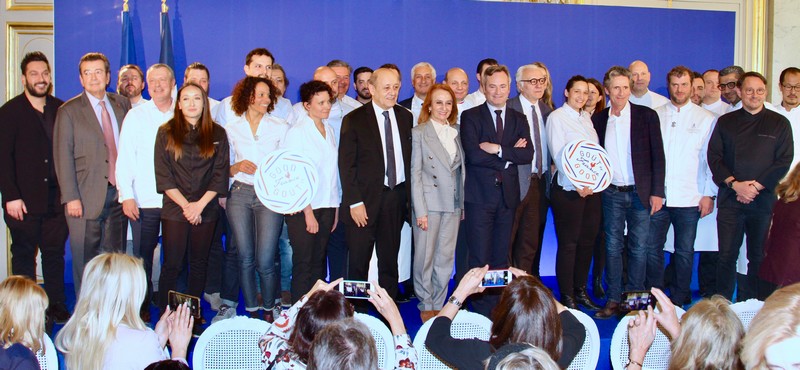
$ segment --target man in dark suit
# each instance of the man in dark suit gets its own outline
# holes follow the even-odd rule
[[[534,154],[530,137],[530,130],[524,114],[508,108],[507,103],[511,82],[507,67],[500,65],[487,68],[483,76],[486,99],[485,103],[465,111],[461,118],[461,138],[466,161],[465,198],[465,217],[470,267],[482,267],[488,264],[491,269],[507,269],[512,228],[516,209],[520,202],[520,191],[517,165],[531,164]],[[488,316],[499,296],[492,294],[486,294],[473,300],[473,309],[482,314]]]
[[[395,70],[380,68],[373,72],[369,82],[369,88],[373,98],[371,102],[356,109],[344,117],[339,148],[339,168],[342,187],[341,220],[346,226],[346,238],[349,249],[349,280],[367,280],[369,263],[374,244],[377,252],[380,285],[386,289],[393,298],[397,297],[398,267],[397,260],[400,244],[400,235],[403,223],[408,219],[408,201],[410,197],[410,187],[405,181],[410,178],[410,166],[412,115],[408,110],[395,104],[400,86],[400,76]]]
[[[64,280],[64,253],[68,230],[62,207],[53,164],[52,142],[56,111],[64,102],[50,95],[52,88],[49,62],[44,54],[38,51],[26,54],[21,63],[22,81],[24,92],[6,103],[0,109],[0,191],[2,195],[2,204],[5,211],[4,218],[12,236],[11,252],[12,274],[25,276],[36,280],[36,255],[37,247],[41,250],[44,285],[49,301],[48,318],[55,322],[65,322],[70,316],[65,305]]]
[[[512,265],[535,276],[539,276],[539,264],[548,206],[546,195],[550,177],[550,163],[545,128],[545,124],[549,114],[553,111],[551,97],[546,88],[551,83],[549,73],[543,63],[537,63],[519,66],[515,79],[520,95],[508,100],[508,107],[525,115],[534,151],[534,162],[518,165],[521,203],[515,214],[512,235]]]
[[[622,290],[622,256],[624,252],[623,235],[626,223],[629,237],[628,252],[627,283],[624,290],[644,290],[650,216],[662,208],[665,195],[665,159],[658,115],[650,108],[628,103],[633,83],[630,70],[614,65],[604,75],[604,84],[611,106],[593,115],[592,120],[601,145],[606,149],[613,172],[612,183],[603,193],[604,230],[606,235],[608,298],[606,306],[596,314],[596,318],[608,318],[618,313]]]
[[[70,236],[76,297],[78,293],[85,263],[102,252],[123,251],[126,244],[126,219],[118,199],[115,176],[115,168],[120,128],[126,114],[131,107],[129,100],[119,95],[105,92],[110,79],[109,62],[102,53],[88,53],[82,57],[79,66],[80,79],[84,92],[63,104],[57,112],[54,134],[54,150],[55,168],[62,196],[62,201],[65,205]]]

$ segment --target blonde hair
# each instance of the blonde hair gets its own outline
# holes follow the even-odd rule
[[[139,316],[139,308],[144,300],[146,291],[146,278],[141,259],[118,253],[105,253],[95,257],[87,264],[83,275],[81,291],[72,317],[58,334],[56,341],[57,348],[65,354],[67,367],[71,369],[98,370],[102,368],[107,349],[116,336],[117,329],[121,324],[137,330],[146,330],[145,324]]]
[[[49,302],[44,290],[33,281],[23,276],[15,275],[7,278],[0,283],[0,345],[7,348],[16,343],[20,343],[35,353],[43,349],[42,342],[44,335],[44,323],[45,311]]]
[[[548,353],[539,347],[533,346],[519,352],[514,352],[509,354],[497,363],[495,370],[558,370],[560,369],[556,362],[552,359]],[[489,369],[490,359],[485,360],[485,369]]]
[[[781,288],[768,297],[760,311],[751,322],[748,332],[743,342],[743,347],[741,358],[747,369],[767,369],[765,354],[768,347],[787,339],[796,336],[800,325],[800,282]]]
[[[739,351],[744,329],[740,320],[729,306],[730,302],[719,295],[700,301],[696,304],[683,315],[681,334],[672,343],[672,355],[668,369],[673,370],[706,369],[710,370],[719,369],[742,369],[742,365],[739,359]]]
[[[791,169],[788,175],[777,186],[775,192],[780,199],[782,201],[786,203],[792,202],[796,200],[800,197],[800,166],[796,166]]]

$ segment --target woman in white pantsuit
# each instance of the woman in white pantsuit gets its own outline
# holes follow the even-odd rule
[[[433,86],[427,95],[420,112],[419,123],[412,131],[411,182],[411,191],[413,215],[416,221],[414,232],[415,251],[413,273],[415,292],[420,301],[418,305],[423,322],[435,316],[442,307],[447,293],[448,284],[453,268],[456,240],[464,206],[464,170],[463,161],[464,155],[458,134],[459,127],[456,123],[458,115],[455,99],[455,95],[448,85],[438,84]]]

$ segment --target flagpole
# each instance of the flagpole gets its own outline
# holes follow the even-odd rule
[[[130,16],[128,0],[123,0],[123,10],[121,16],[122,25],[121,40],[120,67],[129,64],[136,64],[136,57],[134,37]]]

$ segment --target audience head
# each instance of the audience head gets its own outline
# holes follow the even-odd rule
[[[794,166],[789,172],[789,174],[776,186],[775,192],[779,199],[784,202],[787,203],[795,201],[800,197],[800,166]]]
[[[272,66],[275,62],[274,57],[271,52],[264,48],[257,48],[250,51],[246,56],[244,68],[244,71],[247,76],[271,78],[271,74]]]
[[[231,104],[233,111],[238,115],[242,115],[250,109],[263,115],[267,114],[273,111],[277,100],[277,90],[272,82],[268,79],[260,77],[252,77],[248,76],[240,80],[235,86],[232,93]]]
[[[369,90],[368,83],[373,71],[370,67],[363,66],[356,69],[353,74],[353,82],[356,89],[356,93],[358,98],[363,101],[369,101],[372,97]]]
[[[421,62],[414,65],[411,70],[412,81],[411,82],[416,96],[423,100],[428,93],[432,85],[436,83],[436,70],[429,62]]]
[[[144,370],[191,370],[184,362],[176,360],[163,360],[151,364],[147,366]]]
[[[763,109],[766,96],[767,81],[764,76],[757,72],[752,71],[743,74],[737,83],[737,87],[740,98],[742,102],[742,108],[751,113],[756,113],[762,109]]]
[[[721,95],[721,91],[719,85],[719,71],[714,69],[710,69],[705,71],[702,75],[704,83],[704,89],[705,95],[703,101],[705,104],[709,104],[714,103],[720,99]]]
[[[690,101],[692,94],[693,72],[685,66],[676,66],[669,71],[667,75],[667,83],[670,99],[673,104],[678,107],[682,107]]]
[[[492,354],[490,358],[485,361],[486,365],[485,370],[558,370],[559,368],[555,361],[543,350],[537,347],[527,343],[511,343],[505,345]]]
[[[604,92],[603,85],[597,80],[593,78],[586,79],[589,83],[589,98],[586,103],[585,109],[591,114],[602,111],[604,108],[605,110],[606,98]]]
[[[702,75],[697,72],[693,72],[692,85],[692,94],[691,99],[693,104],[699,105],[702,103],[705,96],[705,84]]]
[[[503,107],[508,99],[511,81],[509,71],[505,65],[496,65],[488,67],[484,72],[483,77],[483,85],[487,103],[488,103],[495,107]]]
[[[331,104],[333,97],[335,94],[329,85],[321,81],[314,80],[305,83],[300,86],[300,96],[302,104],[309,116],[316,122],[319,120],[328,118],[331,108]]]
[[[48,306],[48,299],[43,289],[32,280],[22,276],[14,275],[7,278],[0,283],[0,347],[7,348],[16,343],[20,343],[35,353],[42,348],[41,340],[44,336],[45,322],[45,311]]]
[[[603,81],[605,92],[608,96],[612,108],[619,110],[623,108],[628,102],[629,97],[631,93],[631,89],[633,85],[633,81],[629,70],[620,66],[612,66],[604,75]]]
[[[564,91],[565,103],[576,111],[579,111],[583,109],[589,97],[589,84],[586,78],[580,75],[575,75],[570,78],[567,83]]]
[[[350,85],[350,75],[352,72],[352,68],[346,61],[336,59],[331,61],[326,65],[334,71],[337,76],[337,88],[335,91],[340,98],[346,95],[349,89]]]
[[[192,82],[198,85],[208,94],[209,90],[210,78],[210,72],[208,68],[203,64],[199,62],[195,62],[186,67],[184,74],[184,78],[183,83],[185,84],[189,82]]]
[[[462,102],[469,92],[469,84],[468,77],[466,73],[462,68],[454,67],[447,71],[445,75],[444,83],[448,85],[453,91],[455,95],[457,102]]]
[[[80,82],[86,93],[90,94],[99,99],[103,98],[105,94],[105,90],[110,81],[109,62],[104,54],[95,52],[91,52],[82,56],[80,60],[79,66]]]
[[[738,103],[741,100],[738,93],[738,86],[737,84],[740,78],[744,73],[744,71],[741,67],[733,65],[722,69],[718,73],[718,78],[719,82],[718,87],[721,93],[721,95],[729,104],[734,105]]]
[[[781,104],[786,108],[794,108],[800,105],[800,69],[794,67],[790,67],[785,69],[781,72],[779,80],[782,99]]]
[[[452,89],[447,84],[434,84],[430,89],[422,105],[418,123],[427,123],[429,119],[433,119],[443,124],[455,125],[458,118],[458,111],[457,107],[456,96]]]
[[[131,98],[139,97],[141,95],[144,88],[144,75],[140,67],[134,64],[128,64],[121,67],[118,72],[117,93],[130,99]]]
[[[491,66],[495,66],[499,65],[498,61],[492,58],[487,58],[480,61],[479,62],[476,69],[476,78],[479,84],[479,90],[483,92],[483,75],[487,68]]]
[[[157,63],[148,68],[147,73],[147,81],[148,91],[152,99],[156,102],[168,101],[171,100],[172,95],[172,90],[175,85],[175,80],[173,70],[167,64]]]
[[[373,370],[379,368],[376,344],[367,326],[353,318],[347,318],[332,323],[324,327],[316,336],[313,342],[307,365],[308,370],[321,369],[366,370]]]
[[[399,71],[383,67],[374,71],[371,76],[369,82],[369,87],[373,102],[379,109],[387,110],[393,107],[397,101],[397,96],[401,85]]]
[[[730,302],[718,295],[711,298],[699,301],[681,317],[681,334],[672,342],[672,354],[669,369],[741,369],[741,363],[738,356],[744,329],[740,320],[730,308]]]
[[[281,65],[276,63],[277,64],[273,64],[271,80],[277,90],[276,91],[277,97],[284,97],[286,90],[289,85],[289,81],[287,77],[284,69]]]
[[[800,313],[800,283],[796,283],[777,290],[765,300],[763,307],[751,322],[743,343],[741,358],[746,368],[762,370],[771,369],[795,369],[800,362]]]
[[[41,51],[34,51],[26,54],[21,62],[20,66],[22,75],[22,82],[25,90],[29,95],[40,98],[50,94],[52,89],[51,72],[50,66],[47,57]]]
[[[560,357],[562,329],[554,299],[549,290],[536,278],[529,276],[522,276],[514,279],[502,292],[499,302],[492,312],[492,328],[489,343],[497,349],[509,343],[529,343],[542,349],[549,354],[552,359],[556,360]],[[534,331],[530,328],[540,328]]]
[[[326,83],[330,86],[334,93],[333,99],[338,97],[339,78],[334,70],[330,67],[325,66],[321,66],[316,69],[313,75],[313,80],[321,81]]]
[[[329,324],[348,318],[353,317],[354,313],[353,307],[346,299],[342,293],[335,290],[328,291],[318,291],[312,294],[300,310],[297,315],[294,329],[291,334],[289,340],[289,344],[294,352],[302,362],[307,363],[311,350],[311,345],[318,333]]]
[[[640,96],[648,91],[650,81],[651,77],[647,64],[640,60],[636,60],[629,65],[628,69],[630,70],[633,83],[632,88],[632,93],[637,96]]]

